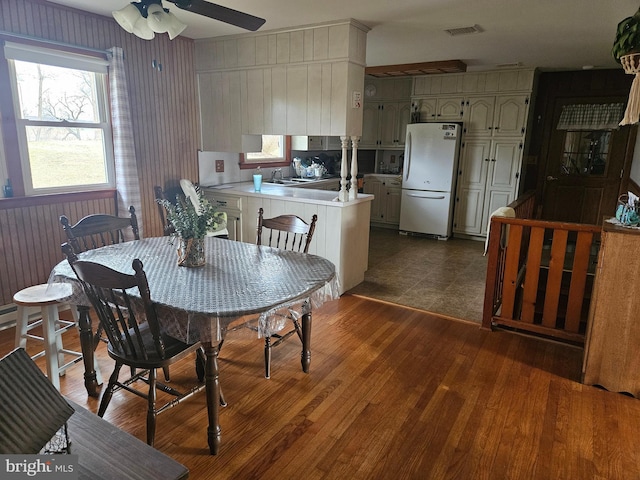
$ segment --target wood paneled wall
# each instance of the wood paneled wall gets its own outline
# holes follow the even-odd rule
[[[62,197],[63,201],[55,204],[53,199],[45,202],[32,202],[27,206],[0,209],[0,255],[2,259],[0,266],[0,305],[10,304],[14,293],[27,286],[47,282],[52,267],[64,258],[60,246],[66,239],[58,217],[65,214],[73,224],[83,217],[94,212],[115,213],[115,196],[113,191],[101,193],[92,197],[82,194],[76,195],[77,199]]]
[[[124,49],[142,202],[142,209],[137,214],[144,226],[144,236],[162,235],[162,228],[154,198],[153,185],[177,186],[180,178],[189,178],[198,182],[198,105],[194,59],[194,41],[180,36],[171,42],[166,34],[157,35],[152,41],[145,41],[125,32],[113,19],[61,6],[42,0],[0,0],[0,30],[79,46],[105,50],[113,46],[120,46]],[[49,268],[59,260],[59,215],[65,212],[75,220],[82,214],[114,212],[114,200],[104,200],[82,204],[59,203],[52,197],[48,204],[35,207],[21,206],[18,198],[10,200],[11,206],[2,203],[8,201],[0,198],[0,240],[3,247],[0,263],[0,305],[10,302],[14,291],[29,285],[46,281]],[[161,71],[152,67],[153,60],[162,65]],[[1,88],[0,95],[9,95],[8,88]],[[8,157],[6,162],[19,162],[16,157]],[[2,111],[4,123],[6,113]],[[47,232],[55,232],[55,237]]]

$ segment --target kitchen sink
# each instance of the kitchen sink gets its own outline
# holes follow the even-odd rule
[[[316,177],[304,178],[293,177],[291,178],[278,179],[270,180],[264,180],[263,182],[268,184],[281,185],[294,185],[304,183],[311,183],[319,181],[325,178],[314,178]]]
[[[322,180],[322,178],[300,178],[296,177],[288,180],[288,181],[296,183],[314,182],[317,181]]]

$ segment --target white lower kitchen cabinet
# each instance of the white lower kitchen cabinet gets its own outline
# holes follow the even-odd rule
[[[345,202],[335,201],[335,192],[312,189],[305,189],[264,184],[260,193],[254,192],[252,182],[236,184],[221,191],[213,187],[203,189],[206,197],[215,199],[222,211],[239,210],[239,231],[235,239],[249,243],[256,243],[258,209],[263,208],[265,217],[269,218],[284,214],[294,214],[309,222],[314,214],[318,216],[315,232],[310,247],[309,253],[324,257],[334,263],[339,278],[341,294],[364,281],[364,274],[368,267],[369,221],[372,196],[360,194],[356,200]]]
[[[476,236],[485,236],[489,217],[493,211],[510,203],[516,198],[518,187],[522,154],[522,142],[520,138],[490,139],[482,139],[467,139],[462,146],[460,159],[454,218],[454,233]]]
[[[246,197],[234,195],[227,195],[218,191],[213,191],[202,189],[205,196],[218,210],[227,213],[227,227],[229,234],[231,240],[243,241],[242,231],[243,219],[242,207],[246,202]]]
[[[401,188],[401,177],[397,175],[373,175],[367,174],[364,178],[364,185],[363,190],[365,194],[370,194],[374,196],[371,206],[371,222],[380,226],[389,227],[398,227],[400,220],[400,211],[402,191]]]

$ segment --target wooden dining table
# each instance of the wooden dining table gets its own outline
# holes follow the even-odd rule
[[[132,273],[132,261],[140,258],[148,279],[151,293],[164,333],[187,343],[201,342],[206,354],[205,377],[208,418],[208,443],[211,454],[217,454],[220,444],[219,404],[220,392],[218,360],[219,346],[224,339],[227,328],[234,320],[249,315],[257,316],[258,337],[269,335],[282,329],[289,314],[299,311],[301,316],[302,340],[301,364],[304,372],[308,374],[311,360],[311,342],[312,310],[325,302],[339,297],[339,287],[334,264],[319,256],[211,237],[205,238],[206,264],[200,268],[178,267],[176,249],[168,237],[155,237],[112,245],[80,253],[78,259],[99,263],[124,273]],[[99,391],[94,366],[93,354],[97,341],[89,313],[89,303],[68,262],[64,260],[53,268],[49,282],[63,282],[73,285],[73,294],[66,301],[77,306],[80,312],[79,327],[85,373],[85,385],[89,395],[98,396]]]

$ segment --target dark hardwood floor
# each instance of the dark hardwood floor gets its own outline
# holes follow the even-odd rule
[[[206,408],[203,394],[170,410],[158,418],[156,448],[187,466],[193,479],[357,479],[637,479],[640,475],[640,451],[636,444],[640,430],[640,401],[579,383],[583,350],[507,332],[482,332],[477,325],[347,294],[314,313],[311,373],[301,373],[299,342],[293,338],[273,351],[272,379],[263,378],[263,341],[246,335],[229,335],[221,354],[221,384],[229,405],[221,410],[222,443],[219,455],[210,457],[206,443]],[[145,401],[122,390],[115,395],[104,418],[141,439],[145,439]],[[96,412],[98,401],[87,397],[83,387],[81,365],[76,365],[60,381],[64,395]],[[195,374],[191,360],[172,367],[172,384],[176,387],[193,382]],[[0,331],[0,355],[12,350],[14,329]],[[104,379],[110,374],[112,365],[102,344],[97,352]],[[77,333],[71,332],[65,339],[66,346],[77,347]]]

